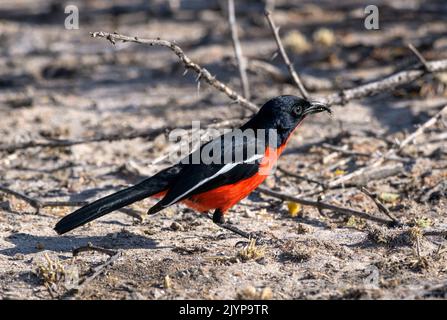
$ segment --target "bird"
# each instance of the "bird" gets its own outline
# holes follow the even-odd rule
[[[260,185],[272,171],[277,160],[290,140],[293,133],[308,115],[325,111],[331,113],[330,109],[326,104],[291,95],[281,95],[268,100],[255,115],[239,128],[224,134],[204,144],[177,163],[134,185],[85,205],[61,219],[54,228],[58,234],[63,234],[114,211],[149,197],[160,199],[148,210],[148,214],[154,214],[177,203],[182,203],[195,210],[206,214],[214,223],[243,237],[250,238],[252,235],[226,222],[224,216],[230,208],[246,197]],[[212,211],[212,216],[207,214]]]

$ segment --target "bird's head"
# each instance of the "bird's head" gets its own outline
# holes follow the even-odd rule
[[[283,95],[271,99],[265,103],[254,117],[242,127],[257,129],[273,129],[277,131],[279,140],[278,143],[279,145],[286,141],[295,128],[309,115],[325,111],[331,113],[330,107],[322,103],[314,101],[310,101],[293,95]]]
[[[322,103],[314,101],[310,101],[293,95],[283,95],[274,98],[266,102],[262,107],[256,116],[259,120],[263,119],[267,122],[271,122],[271,128],[282,129],[293,129],[305,118],[309,115],[325,111],[332,113],[328,106]]]
[[[295,129],[297,125],[309,115],[325,111],[331,113],[330,107],[322,103],[314,101],[310,101],[293,95],[283,95],[271,99],[265,103],[249,123],[254,126],[260,128],[284,130],[291,130]]]

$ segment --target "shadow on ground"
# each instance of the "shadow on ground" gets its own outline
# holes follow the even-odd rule
[[[36,253],[42,250],[47,250],[60,252],[71,251],[75,248],[86,245],[90,243],[108,248],[119,249],[161,249],[157,246],[157,242],[152,239],[126,231],[123,231],[118,233],[113,233],[103,236],[38,236],[25,233],[19,233],[8,236],[5,240],[15,245],[15,247],[0,250],[0,255],[12,256],[19,253],[22,254],[29,254]]]

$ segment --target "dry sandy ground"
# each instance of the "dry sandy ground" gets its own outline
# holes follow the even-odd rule
[[[421,235],[428,230],[446,230],[446,121],[445,117],[404,150],[401,156],[411,159],[396,176],[367,182],[367,188],[381,196],[393,214],[414,227],[392,228],[369,221],[304,206],[297,217],[291,217],[284,202],[255,192],[229,212],[230,221],[244,230],[261,232],[264,237],[277,239],[276,243],[257,248],[255,257],[248,257],[235,244],[242,239],[213,225],[208,219],[180,206],[175,206],[153,217],[143,215],[153,200],[146,200],[132,206],[133,211],[143,216],[143,222],[119,211],[63,236],[56,235],[52,228],[56,222],[73,208],[43,208],[38,213],[21,199],[0,192],[0,297],[34,299],[60,298],[93,299],[205,299],[264,298],[283,299],[446,298],[447,269],[444,237]],[[109,133],[187,124],[198,119],[203,121],[239,118],[245,114],[242,108],[203,83],[198,91],[195,74],[187,73],[167,49],[126,44],[112,45],[106,41],[90,38],[88,32],[103,30],[149,38],[158,37],[177,41],[191,57],[234,88],[239,89],[237,70],[230,62],[233,52],[226,22],[214,2],[191,1],[200,8],[171,13],[157,0],[149,10],[141,11],[138,1],[126,1],[128,7],[112,6],[108,1],[73,1],[80,6],[80,30],[64,30],[63,7],[44,1],[2,1],[0,8],[0,132],[2,145],[33,140],[74,139]],[[427,59],[446,58],[445,5],[429,1],[416,19],[411,7],[384,7],[382,30],[373,32],[364,30],[358,17],[364,5],[359,1],[338,1],[336,6],[329,4],[292,6],[286,1],[278,1],[275,16],[284,36],[298,29],[307,37],[311,50],[294,56],[297,68],[305,74],[341,87],[376,78],[416,60],[404,46],[409,41],[423,49]],[[368,161],[364,156],[350,156],[322,147],[321,141],[362,153],[383,152],[441,109],[447,102],[445,77],[430,76],[395,91],[334,108],[334,115],[319,114],[306,122],[292,140],[279,165],[297,174],[328,182]],[[175,146],[161,135],[153,140],[138,139],[84,144],[66,148],[34,148],[0,153],[0,184],[9,188],[44,201],[91,201],[151,174],[168,164],[164,161],[155,162]],[[276,190],[315,199],[320,195],[327,202],[364,211],[386,219],[371,200],[355,187],[314,193],[318,186],[277,171],[265,184]],[[239,10],[243,50],[248,57],[269,60],[276,48],[257,1]],[[123,255],[94,280],[83,285],[78,292],[69,291],[70,286],[109,258],[105,254],[86,252],[72,258],[72,249],[89,244],[121,251]],[[283,93],[297,93],[293,85],[277,82],[259,72],[249,72],[253,101],[261,104],[270,97]],[[324,26],[332,29],[337,41],[327,47],[313,40],[312,34]],[[284,69],[277,57],[272,63]]]

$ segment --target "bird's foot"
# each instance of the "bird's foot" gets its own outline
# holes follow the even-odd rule
[[[242,230],[233,225],[226,222],[222,213],[218,210],[216,210],[213,215],[214,216],[207,216],[212,219],[215,224],[222,228],[230,231],[249,240],[250,241],[240,241],[236,243],[236,247],[248,245],[252,239],[255,239],[255,245],[260,245],[273,243],[273,239],[265,239],[258,233],[253,233],[255,232],[250,233]]]

